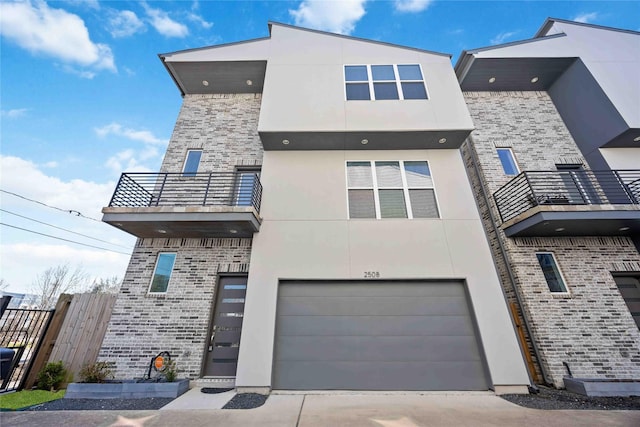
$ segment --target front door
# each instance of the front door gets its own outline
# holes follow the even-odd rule
[[[204,376],[217,376],[234,377],[236,373],[237,363],[243,318],[247,281],[247,277],[223,277],[219,279],[213,322],[211,326],[206,358]]]

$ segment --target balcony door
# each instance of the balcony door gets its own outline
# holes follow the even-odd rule
[[[596,204],[600,203],[600,199],[587,171],[584,170],[582,165],[578,164],[564,164],[555,166],[559,172],[564,188],[564,195],[567,199],[567,204]]]
[[[239,169],[237,172],[237,178],[234,205],[237,206],[252,206],[254,203],[254,192],[256,180],[259,179],[260,173],[260,168],[253,168],[251,169]]]

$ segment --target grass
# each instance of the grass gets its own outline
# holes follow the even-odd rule
[[[52,392],[43,390],[38,390],[28,391],[24,390],[19,392],[0,394],[0,409],[5,409],[14,410],[27,407],[46,402],[59,399],[65,396],[65,390],[60,390],[56,392]]]

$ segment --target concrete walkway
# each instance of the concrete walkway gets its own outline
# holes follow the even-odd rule
[[[304,427],[337,426],[370,427],[507,426],[542,425],[548,427],[601,426],[624,426],[635,427],[640,425],[640,411],[543,411],[519,407],[489,393],[412,394],[286,394],[271,394],[264,406],[252,410],[190,409],[165,409],[157,411],[76,411],[0,413],[0,423],[1,427],[18,426],[48,427],[52,426],[85,427],[95,426],[128,427],[186,426],[203,427],[219,426],[232,427],[249,426],[272,427]]]
[[[191,388],[191,389],[162,408],[160,410],[210,410],[221,409],[230,400],[236,395],[235,391],[229,391],[221,393],[213,394],[202,393],[200,387]]]

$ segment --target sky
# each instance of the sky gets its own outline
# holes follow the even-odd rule
[[[29,293],[33,282],[47,268],[67,264],[73,269],[80,265],[92,278],[123,277],[136,239],[100,221],[102,207],[107,206],[121,172],[158,171],[181,105],[180,93],[156,55],[168,52],[269,36],[267,22],[272,21],[451,54],[453,65],[463,50],[532,38],[547,17],[551,17],[640,31],[640,1],[494,1],[401,0],[391,1],[355,0],[337,2],[322,0],[286,1],[102,1],[98,0],[20,1],[0,0],[0,276],[10,292]]]

